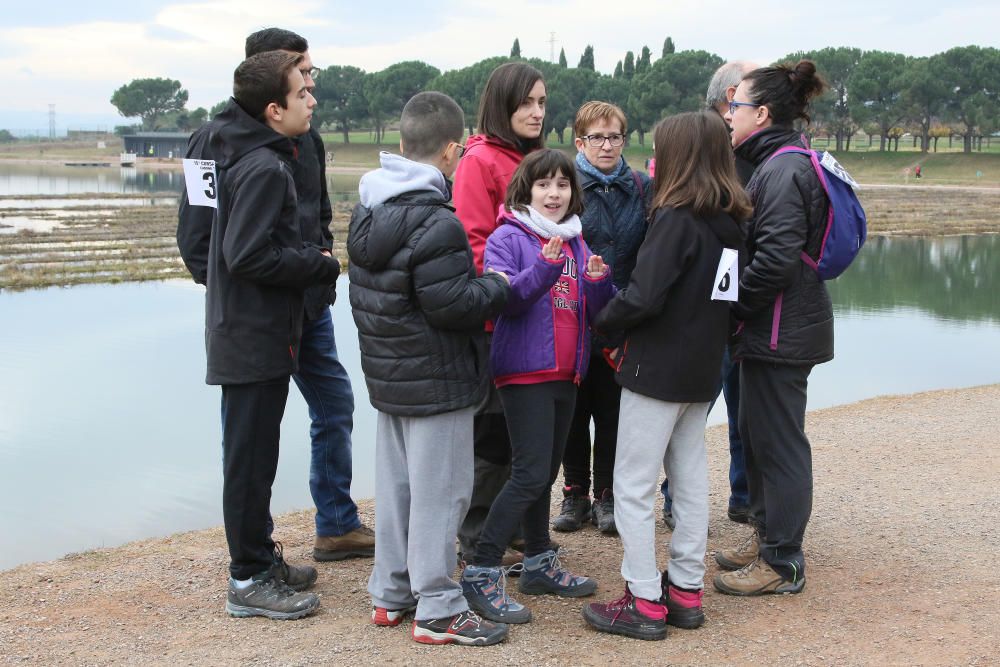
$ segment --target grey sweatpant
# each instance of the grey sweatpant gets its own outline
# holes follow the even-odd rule
[[[400,417],[378,412],[376,440],[376,543],[374,568],[368,586],[374,605],[394,610],[417,604],[416,620],[448,618],[469,609],[459,584],[451,578],[456,566],[455,538],[459,523],[468,509],[473,480],[473,407],[428,417]]]
[[[708,522],[708,490],[707,459],[704,435],[709,403],[670,403],[647,397],[623,388],[614,473],[615,523],[622,540],[624,551],[621,573],[633,595],[650,600],[657,600],[661,594],[661,574],[657,568],[654,513],[661,465],[669,468],[675,525],[670,542],[669,580],[674,586],[691,589],[703,589]]]

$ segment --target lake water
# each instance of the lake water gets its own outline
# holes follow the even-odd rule
[[[185,281],[0,292],[0,503],[6,516],[0,569],[76,551],[221,524],[221,457],[218,388],[204,385],[203,288]],[[836,360],[816,368],[810,377],[809,408],[816,409],[879,395],[1000,382],[1000,261],[1000,235],[935,239],[871,239],[851,271],[830,285],[836,308]],[[334,318],[340,354],[355,386],[354,497],[373,496],[375,414],[368,401],[360,368],[356,334],[342,278]],[[307,408],[292,384],[282,430],[282,450],[272,507],[276,513],[311,506],[308,488],[309,449]],[[724,408],[720,403],[708,421],[724,422]]]

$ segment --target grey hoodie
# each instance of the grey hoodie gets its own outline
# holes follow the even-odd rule
[[[370,209],[406,192],[428,191],[440,193],[447,202],[451,197],[451,191],[447,180],[439,169],[431,165],[413,161],[401,156],[383,151],[380,155],[381,168],[366,173],[359,183],[360,203]]]

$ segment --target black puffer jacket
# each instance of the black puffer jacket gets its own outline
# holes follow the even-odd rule
[[[789,365],[814,365],[832,359],[834,330],[832,303],[825,286],[815,271],[801,260],[801,251],[817,258],[825,231],[828,209],[828,200],[808,157],[800,154],[781,155],[768,163],[768,158],[782,146],[803,146],[800,134],[791,128],[772,126],[751,136],[736,148],[736,153],[757,167],[747,187],[754,207],[753,217],[747,224],[748,265],[743,272],[739,287],[739,302],[732,311],[744,325],[733,352],[735,358],[760,360]],[[775,318],[776,304],[780,298],[780,311]]]
[[[477,279],[471,248],[463,227],[442,194],[428,190],[402,193],[369,208],[362,204],[355,206],[348,234],[350,301],[358,331],[363,369],[372,405],[382,412],[404,416],[425,416],[452,411],[477,404],[484,396],[490,380],[483,322],[499,313],[509,294],[509,286],[499,274],[488,273]]]
[[[297,372],[303,316],[303,290],[310,285],[329,285],[339,276],[340,264],[303,239],[297,215],[297,195],[291,167],[295,151],[291,140],[247,115],[236,103],[217,116],[218,128],[211,136],[211,151],[217,158],[219,206],[212,223],[207,260],[206,322],[207,380],[209,384],[240,384],[274,379]]]

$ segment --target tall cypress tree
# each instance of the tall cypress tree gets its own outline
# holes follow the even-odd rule
[[[619,60],[616,65],[613,76],[613,79],[621,79],[623,76],[623,64],[621,60]]]
[[[662,56],[666,56],[675,53],[675,48],[674,43],[671,37],[668,36],[665,40],[662,52]]]
[[[636,72],[634,55],[632,51],[628,51],[625,56],[623,68],[623,75],[626,80],[632,80]]]
[[[564,48],[561,48],[558,63],[561,68],[568,68],[568,63],[565,52]]]
[[[518,37],[517,39],[516,37],[511,48],[510,55],[511,58],[521,58],[521,50]]]
[[[651,54],[650,50],[647,46],[643,46],[639,58],[636,63],[635,70],[636,74],[640,74],[648,71],[651,66]]]
[[[583,69],[595,70],[594,51],[592,45],[587,45],[579,61],[578,68]]]

